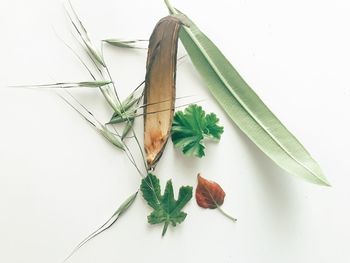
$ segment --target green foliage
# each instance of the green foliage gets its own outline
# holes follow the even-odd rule
[[[221,136],[223,132],[223,127],[219,126],[218,125],[219,120],[214,113],[206,114],[202,107],[195,104],[192,104],[186,108],[183,112],[179,111],[175,114],[172,128],[171,133],[171,137],[174,144],[176,148],[181,148],[183,153],[187,156],[192,156],[201,157],[205,155],[204,151],[205,147],[202,141],[206,138],[214,140],[220,140]]]
[[[166,232],[169,225],[170,224],[175,227],[178,224],[182,223],[185,219],[187,215],[185,212],[181,211],[184,207],[189,201],[192,197],[192,187],[188,186],[182,186],[179,191],[178,200],[174,200],[174,195],[173,186],[171,180],[168,181],[166,185],[165,190],[163,195],[161,195],[160,183],[158,178],[154,174],[149,173],[146,178],[143,179],[141,185],[141,190],[144,198],[147,202],[149,206],[155,210],[148,216],[148,222],[151,224],[160,224],[164,223],[164,227],[163,229],[162,236],[164,236]]]
[[[184,24],[180,32],[180,39],[194,65],[209,89],[213,96],[236,125],[268,156],[277,164],[282,168],[294,175],[316,184],[325,185],[329,184],[320,167],[299,141],[295,137],[279,120],[264,103],[254,91],[240,75],[218,48],[191,20],[178,10],[171,6],[168,0],[165,1],[170,13],[177,16]]]

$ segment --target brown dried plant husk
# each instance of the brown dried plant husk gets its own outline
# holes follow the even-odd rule
[[[174,110],[175,98],[177,51],[179,30],[181,23],[176,17],[168,16],[161,19],[157,24],[150,38],[149,43],[146,72],[145,93],[144,101],[146,106],[144,109],[144,145],[148,167],[153,169],[163,152],[169,136],[172,124]]]

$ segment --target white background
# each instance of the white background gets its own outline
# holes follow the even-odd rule
[[[71,258],[70,262],[240,262],[307,263],[350,262],[349,163],[350,65],[350,6],[348,0],[308,0],[280,1],[274,0],[196,1],[174,0],[173,4],[189,15],[208,36],[214,41],[247,81],[291,131],[295,134],[320,164],[332,185],[330,188],[313,185],[288,175],[265,156],[226,116],[213,100],[188,59],[178,68],[178,96],[195,95],[186,101],[177,101],[178,105],[202,99],[201,105],[208,111],[216,112],[225,128],[221,143],[208,145],[206,159],[187,159],[169,143],[156,171],[164,187],[166,180],[172,178],[176,190],[183,184],[196,185],[196,174],[201,171],[204,176],[221,184],[226,191],[225,210],[239,219],[235,225],[216,211],[209,211],[199,208],[193,199],[186,207],[187,219],[175,229],[169,229],[165,237],[161,239],[161,226],[150,226],[145,219],[151,210],[140,196],[130,210],[108,231],[89,243]],[[104,222],[115,210],[121,202],[138,188],[141,179],[123,154],[108,144],[53,92],[6,88],[10,85],[89,80],[88,74],[58,38],[56,34],[75,47],[60,0],[0,0],[0,116],[1,120],[0,141],[0,262],[9,263],[33,262],[38,263],[61,262],[75,245]],[[95,42],[109,37],[134,38],[148,38],[156,22],[168,13],[162,0],[107,0],[91,1],[75,0],[73,3]],[[144,78],[145,51],[123,50],[105,46],[104,53],[120,92],[125,96]],[[100,120],[106,121],[111,113],[99,93],[93,90],[81,90],[74,93],[81,101],[92,109]],[[142,138],[142,119],[137,123],[137,132]],[[178,53],[184,54],[182,47]]]

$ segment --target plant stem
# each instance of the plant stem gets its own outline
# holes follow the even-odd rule
[[[233,217],[228,214],[219,206],[217,206],[218,211],[221,213],[226,217],[234,222],[238,221],[237,220],[237,219]]]
[[[167,7],[172,14],[177,14],[177,12],[174,7],[170,4],[169,0],[164,0],[165,3]]]
[[[134,126],[131,126],[131,130],[134,138],[140,151],[143,161],[144,166],[147,172],[147,165],[143,151],[140,143],[136,135],[136,133],[133,127]],[[110,72],[106,64],[104,67],[109,78],[112,83],[113,89],[114,87],[114,92],[119,105],[123,105],[122,104],[117,91]],[[128,124],[129,123],[131,122],[129,117],[127,116],[125,116],[127,120]],[[122,108],[120,113],[123,117],[124,112],[124,108],[123,110]],[[101,47],[102,53],[102,59],[103,57],[103,46]],[[138,89],[142,84],[135,88]]]
[[[167,231],[169,223],[167,222],[165,222],[162,233],[162,238],[164,236]]]

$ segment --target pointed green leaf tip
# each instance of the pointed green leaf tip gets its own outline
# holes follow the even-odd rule
[[[174,144],[176,148],[181,148],[184,155],[188,156],[192,156],[201,157],[205,155],[204,151],[205,147],[203,141],[205,138],[215,140],[220,140],[221,136],[223,132],[223,127],[217,125],[219,121],[217,117],[214,113],[206,114],[202,107],[195,104],[192,104],[186,108],[183,112],[179,111],[175,114],[171,131],[171,137]]]
[[[191,20],[186,17],[183,22],[185,26],[180,29],[180,38],[195,67],[200,74],[213,96],[229,116],[244,133],[268,156],[278,165],[291,174],[313,183],[321,185],[330,186],[320,167],[303,146],[295,137],[278,119],[250,87],[217,47]],[[171,14],[184,14],[171,6],[168,0],[164,0]],[[181,20],[181,16],[177,16]]]
[[[151,224],[159,224],[164,223],[163,231],[161,236],[164,236],[166,232],[169,225],[171,225],[174,227],[178,224],[182,223],[185,219],[187,215],[185,212],[181,211],[184,207],[189,201],[192,197],[192,192],[193,188],[189,186],[182,186],[179,191],[178,201],[174,199],[174,195],[173,186],[171,180],[168,181],[166,185],[165,190],[163,195],[161,195],[160,183],[158,178],[154,175],[150,173],[142,181],[141,186],[141,190],[144,198],[147,202],[149,206],[155,210],[148,216],[148,222]]]
[[[114,39],[107,39],[102,41],[105,42],[113,46],[114,46],[122,48],[127,48],[142,49],[146,49],[146,48],[139,46],[136,45],[143,42],[147,42],[149,40],[132,40]]]

